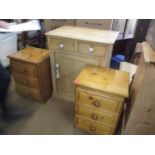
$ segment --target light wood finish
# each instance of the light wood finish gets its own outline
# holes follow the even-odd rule
[[[84,87],[88,87],[94,89],[101,90],[99,91],[104,91],[108,93],[120,96],[123,96],[128,97],[128,87],[129,77],[129,73],[126,72],[113,69],[104,68],[88,65],[80,74],[76,79],[74,82],[74,83]]]
[[[79,41],[78,48],[79,53],[93,56],[104,57],[106,56],[107,46],[105,45],[98,45],[94,44],[86,43],[81,42],[81,44]],[[93,52],[89,51],[92,50],[93,50]]]
[[[114,31],[103,30],[87,28],[82,27],[68,26],[64,26],[60,27],[52,31],[46,33],[46,35],[51,36],[67,38],[72,39],[76,39],[80,40],[93,42],[100,43],[110,44],[114,44],[115,41],[118,35],[118,32]]]
[[[146,63],[155,63],[155,52],[154,51],[147,42],[143,42],[142,45],[143,51],[146,51],[144,52],[143,52],[144,58]]]
[[[49,47],[55,50],[63,50],[73,52],[75,49],[75,41],[74,40],[66,39],[51,39],[50,41],[51,43],[49,44],[53,46]],[[62,44],[62,48],[61,46]]]
[[[108,126],[102,125],[93,121],[85,119],[83,119],[83,117],[76,116],[75,118],[76,126],[77,127],[78,127],[87,131],[88,132],[92,133],[93,134],[106,134],[104,135],[112,134],[113,132],[113,128]]]
[[[154,113],[155,109],[155,59],[154,55],[155,51],[151,48],[147,42],[146,42],[142,44],[142,54],[133,83],[131,88],[130,97],[130,106],[128,107],[126,123],[124,134],[155,134],[155,117]]]
[[[111,97],[110,94],[103,94],[103,93],[101,94],[93,92],[86,90],[80,89],[82,88],[77,88],[76,95],[79,99],[80,104],[88,106],[97,110],[102,110],[108,112],[118,113],[120,108],[121,108],[121,104],[123,101],[123,99],[121,98],[118,99],[117,97]]]
[[[117,119],[117,115],[111,114],[106,112],[100,111],[95,110],[91,108],[83,106],[78,106],[76,105],[76,112],[78,115],[82,115],[80,116],[86,117],[92,120],[93,121],[95,121],[99,123],[107,124],[111,126],[115,125]]]
[[[85,27],[93,28],[100,29],[111,30],[112,28],[112,24],[113,20],[111,19],[77,19],[76,22],[76,26]]]
[[[76,86],[76,94],[75,117],[75,126],[83,129],[89,132],[96,134],[114,134],[116,130],[123,107],[125,98],[128,97],[129,81],[129,74],[126,72],[110,69],[105,68],[101,67],[97,67],[92,65],[87,65],[80,73],[76,79],[75,78],[74,82]],[[115,90],[114,90],[110,88],[115,88]],[[118,84],[116,88],[116,83]],[[116,92],[120,90],[122,91],[118,92]]]
[[[45,31],[45,32],[50,31],[64,25],[74,25],[75,24],[75,20],[73,19],[44,19]]]
[[[94,29],[77,27],[69,26],[62,26],[62,27],[46,33],[47,38],[48,42],[48,46],[50,50],[51,66],[52,70],[53,90],[53,96],[67,100],[72,101],[72,102],[75,100],[74,87],[73,81],[75,78],[80,72],[86,64],[90,64],[109,67],[113,45],[114,42],[117,37],[118,33],[117,32],[98,30]]]
[[[19,93],[20,94],[27,97],[32,98],[40,102],[44,102],[48,100],[48,99],[51,95],[52,91],[51,83],[50,64],[49,54],[48,50],[39,49],[39,48],[28,47],[24,49],[9,56],[9,57],[11,60],[11,67],[12,71],[16,84],[17,90]]]

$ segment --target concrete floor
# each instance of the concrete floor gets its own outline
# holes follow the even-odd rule
[[[74,128],[74,104],[63,100],[57,99],[51,97],[47,102],[46,104],[40,104],[32,100],[19,96],[15,89],[14,83],[12,79],[8,95],[8,101],[12,107],[13,107],[25,113],[18,118],[18,119],[10,121],[6,121],[0,120],[0,134],[13,135],[43,135],[80,135],[87,134],[87,133],[79,129]]]

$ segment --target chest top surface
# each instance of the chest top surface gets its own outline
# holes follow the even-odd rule
[[[10,56],[8,57],[13,59],[25,61],[25,62],[38,63],[40,62],[49,56],[49,54],[48,50],[37,48],[32,47],[28,47],[26,48],[21,50],[17,52],[10,55]]]
[[[89,28],[73,26],[63,26],[61,27],[60,27],[54,30],[48,32],[44,35],[55,37],[59,37],[75,39],[86,41],[88,41],[100,43],[110,44],[114,44],[114,43],[117,38],[119,33],[115,31],[102,30],[98,29]]]
[[[74,83],[77,85],[86,87],[102,91],[116,95],[122,96],[124,97],[128,97],[129,81],[129,74],[126,72],[112,69],[100,67],[93,66],[91,65],[87,65],[81,72],[75,80]]]

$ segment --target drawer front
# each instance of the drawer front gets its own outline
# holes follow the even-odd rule
[[[96,108],[96,110],[105,110],[111,112],[118,113],[120,111],[122,104],[122,102],[115,100],[110,99],[103,96],[104,97],[96,95],[95,95],[91,93],[87,93],[83,91],[78,91],[78,103],[81,104],[86,105],[92,108]]]
[[[16,82],[17,83],[21,84],[21,85],[30,87],[31,88],[39,89],[39,83],[38,79],[33,78],[29,78],[24,76],[20,74],[14,74],[14,78]]]
[[[26,87],[16,83],[16,86],[17,90],[19,93],[20,94],[23,96],[34,99],[38,101],[41,101],[41,95],[39,90],[34,89]]]
[[[21,62],[11,61],[11,66],[13,73],[15,73],[22,74],[22,75],[31,77],[38,78],[38,74],[37,69],[35,65],[27,64]]]
[[[97,111],[89,108],[83,107],[85,106],[80,106],[76,105],[76,109],[74,110],[76,110],[76,114],[81,116],[86,117],[89,119],[90,119],[99,123],[106,123],[113,126],[115,125],[117,118],[117,116],[113,114],[103,112]]]
[[[88,120],[81,117],[76,116],[75,119],[76,126],[89,132],[95,134],[103,134],[107,135],[109,134],[113,134],[113,128],[103,125],[97,124],[99,123],[95,123],[92,121]]]
[[[105,57],[106,55],[107,49],[107,45],[97,45],[89,43],[85,43],[79,42],[78,47],[78,52],[82,54],[85,54],[90,56]]]
[[[50,39],[50,46],[49,44],[50,48],[49,46],[50,49],[60,50],[64,51],[63,50],[71,52],[74,52],[75,50],[75,41],[70,39]]]

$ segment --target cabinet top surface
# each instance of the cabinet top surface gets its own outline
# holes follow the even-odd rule
[[[44,34],[48,36],[59,37],[68,38],[81,40],[88,41],[96,42],[101,43],[110,44],[114,44],[114,43],[117,38],[119,33],[115,31],[102,30],[98,29],[89,28],[73,26],[64,26],[60,27],[54,30],[48,32]]]
[[[49,56],[49,54],[48,50],[37,48],[32,47],[28,47],[26,48],[21,50],[17,52],[10,55],[9,54],[9,58],[16,59],[16,60],[20,60],[33,63],[38,63],[40,62]]]
[[[126,72],[113,69],[106,68],[93,66],[91,65],[87,65],[81,72],[75,80],[74,83],[76,85],[83,86],[85,87],[94,89],[106,92],[112,94],[121,96],[126,97],[128,97],[129,81],[129,73]]]

